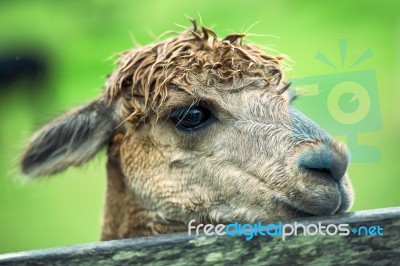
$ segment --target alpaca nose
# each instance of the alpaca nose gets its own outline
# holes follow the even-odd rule
[[[322,176],[320,177],[326,176],[330,177],[339,182],[346,172],[349,161],[349,156],[347,150],[344,149],[335,144],[325,144],[319,149],[313,150],[309,150],[301,154],[298,163],[300,168],[310,172],[315,175]]]

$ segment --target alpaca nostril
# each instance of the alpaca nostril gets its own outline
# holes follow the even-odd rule
[[[340,178],[335,178],[336,175],[333,175],[331,170],[333,169],[331,168],[317,168],[305,166],[300,165],[302,166],[300,167],[314,175],[322,177],[327,177],[332,178],[337,181],[340,181]]]
[[[306,168],[309,169],[319,172],[324,173],[331,174],[331,168]]]
[[[324,145],[322,148],[315,150],[309,150],[301,154],[298,163],[299,167],[311,172],[314,174],[324,176],[330,176],[335,180],[339,182],[346,172],[348,164],[348,156],[347,152],[330,147],[328,145]]]

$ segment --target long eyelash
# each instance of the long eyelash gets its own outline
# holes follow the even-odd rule
[[[277,89],[277,93],[280,94],[281,94],[288,90],[292,83],[290,81],[289,83],[285,83],[281,88]]]
[[[186,116],[190,109],[196,105],[196,104],[195,100],[190,106],[184,109],[179,110],[178,115],[179,118],[184,112],[184,114],[178,122],[178,124],[181,123],[181,122]]]
[[[297,93],[295,89],[291,89],[287,91],[288,95],[288,99],[290,104],[293,104],[291,103],[298,99],[299,95]]]

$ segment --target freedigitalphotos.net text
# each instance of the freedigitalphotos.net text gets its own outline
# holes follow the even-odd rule
[[[250,240],[255,236],[262,236],[281,237],[283,241],[288,236],[295,236],[299,235],[314,236],[318,235],[325,236],[332,236],[336,235],[343,236],[347,236],[351,234],[358,236],[383,236],[383,229],[380,225],[366,226],[360,226],[351,228],[349,224],[330,224],[324,225],[320,222],[317,224],[309,224],[305,225],[300,223],[295,222],[292,224],[285,224],[281,222],[265,224],[261,222],[250,224],[241,224],[237,222],[225,225],[226,224],[219,224],[215,225],[211,224],[202,224],[194,225],[196,221],[193,218],[188,224],[188,235],[194,234],[199,235],[203,233],[208,236],[217,235],[221,236],[225,235],[234,236],[238,236],[245,235],[246,240]]]

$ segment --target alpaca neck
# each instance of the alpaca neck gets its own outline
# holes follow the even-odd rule
[[[129,238],[141,236],[145,236],[168,233],[177,232],[187,230],[184,225],[163,224],[156,220],[155,213],[147,209],[135,197],[134,192],[130,189],[120,168],[119,159],[111,157],[110,150],[107,163],[107,189],[105,207],[101,240],[107,240]]]

